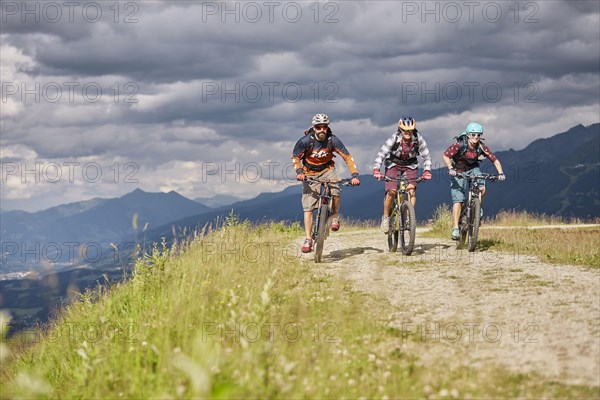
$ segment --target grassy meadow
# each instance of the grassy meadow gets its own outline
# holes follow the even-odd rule
[[[34,340],[29,336],[17,336],[1,344],[1,399],[34,398],[149,398],[172,399],[207,398],[380,398],[559,398],[593,398],[598,396],[598,388],[568,386],[546,381],[535,375],[513,375],[496,366],[474,368],[467,366],[427,365],[405,352],[406,336],[386,324],[392,311],[388,302],[353,291],[349,283],[327,274],[326,267],[298,257],[299,248],[294,242],[303,235],[299,225],[273,224],[254,226],[230,217],[221,229],[198,234],[193,240],[167,248],[158,244],[150,254],[138,262],[132,279],[84,294],[69,306]],[[3,328],[10,316],[3,315]]]
[[[494,250],[522,254],[531,254],[539,257],[542,262],[580,265],[600,268],[600,227],[586,227],[578,228],[573,226],[568,229],[554,228],[532,229],[528,228],[532,226],[556,225],[561,224],[574,225],[583,223],[578,220],[566,220],[558,217],[532,214],[521,212],[508,211],[498,213],[496,217],[484,219],[479,231],[478,244],[478,249],[485,250]],[[449,238],[452,227],[452,220],[449,207],[439,207],[436,211],[431,228],[424,236],[431,237]]]

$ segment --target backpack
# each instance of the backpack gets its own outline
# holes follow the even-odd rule
[[[413,148],[417,154],[415,155],[419,155],[419,148],[417,132],[416,128],[413,132]],[[395,151],[399,148],[401,141],[397,141],[400,134],[398,130],[395,137],[395,141],[390,151],[390,152],[394,152]]]
[[[468,146],[468,142],[467,133],[464,131],[458,135],[454,137],[455,143],[459,143],[460,144],[460,148],[459,153],[454,157],[457,158],[463,155],[466,151]],[[483,154],[483,150],[481,146],[482,140],[483,140],[480,136],[480,140],[478,144],[477,149],[478,158]]]
[[[309,148],[305,154],[311,154],[314,148],[315,138],[315,133],[313,128],[311,126],[311,128],[303,133],[306,135],[310,135],[310,143]],[[332,132],[330,128],[328,126],[327,135],[327,147],[329,152],[333,154],[333,141],[331,140]],[[333,156],[335,157],[335,153]]]
[[[419,145],[418,141],[417,130],[415,129],[413,133],[412,144],[413,144],[412,149],[414,152],[414,157],[403,159],[395,155],[394,152],[400,147],[401,141],[398,140],[400,134],[398,130],[395,135],[395,141],[391,148],[388,156],[388,160],[398,165],[402,166],[411,165],[417,162],[417,156],[420,154],[419,149]]]
[[[309,144],[310,142],[309,148],[304,152],[304,156],[302,158],[302,162],[304,166],[313,171],[322,171],[330,167],[333,163],[333,158],[335,155],[333,152],[334,147],[332,139],[332,132],[330,128],[328,128],[327,135],[327,147],[328,151],[333,155],[332,159],[328,162],[324,164],[320,165],[312,165],[306,161],[306,155],[312,154],[314,148],[314,144],[316,139],[314,130],[311,126],[311,128],[303,133],[306,135],[310,135]]]

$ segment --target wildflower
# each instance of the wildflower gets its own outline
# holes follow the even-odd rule
[[[433,390],[432,390],[431,386],[427,385],[423,387],[423,394],[427,397],[428,397],[432,394]]]

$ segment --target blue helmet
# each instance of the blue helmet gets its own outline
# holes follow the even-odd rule
[[[473,132],[483,134],[484,131],[482,126],[478,123],[474,122],[472,122],[468,124],[466,128],[466,133],[468,134]]]

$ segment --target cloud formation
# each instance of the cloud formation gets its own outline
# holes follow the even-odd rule
[[[150,191],[177,191],[190,198],[207,197],[217,193],[250,197],[264,191],[277,191],[294,182],[288,170],[291,150],[317,111],[331,115],[333,129],[353,154],[362,174],[367,174],[380,145],[393,132],[396,121],[404,114],[415,116],[437,163],[452,137],[474,119],[485,125],[487,142],[494,151],[522,148],[537,138],[550,136],[576,125],[598,122],[600,77],[599,3],[595,1],[441,2],[342,1],[338,2],[129,2],[2,2],[1,61],[2,88],[1,113],[2,208],[35,210],[66,202],[96,197],[117,197],[138,187]],[[100,169],[103,178],[98,181],[87,175]],[[56,165],[60,165],[61,179],[56,180]],[[81,178],[65,179],[71,172]]]

